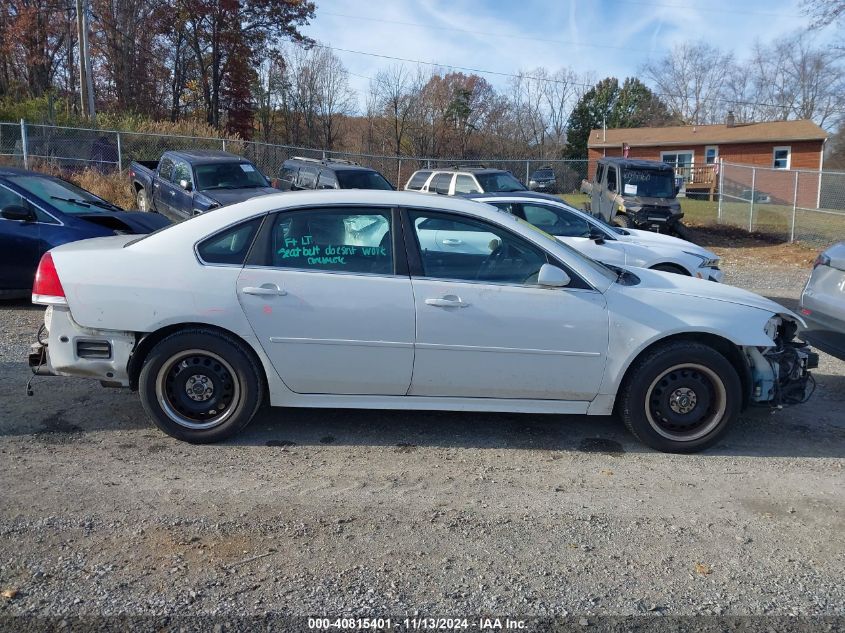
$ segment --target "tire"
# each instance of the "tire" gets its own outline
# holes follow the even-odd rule
[[[218,442],[236,434],[252,420],[263,402],[265,390],[263,376],[257,362],[239,342],[226,334],[206,329],[188,329],[171,334],[155,345],[145,359],[139,377],[139,393],[143,407],[158,428],[176,439],[198,444]]]
[[[671,232],[673,234],[677,237],[684,240],[692,242],[693,241],[689,231],[686,226],[679,222],[672,227]]]
[[[741,382],[736,370],[724,356],[707,345],[685,341],[677,341],[664,344],[645,354],[629,368],[618,398],[618,412],[629,431],[641,442],[659,451],[677,453],[692,453],[706,449],[718,441],[738,415],[742,400]]]
[[[691,276],[689,272],[685,269],[679,266],[672,264],[658,264],[651,267],[652,270],[660,271],[670,273],[678,274],[686,276]]]
[[[145,189],[142,187],[136,191],[136,205],[139,211],[148,212],[154,212],[150,207],[148,198]]]
[[[613,219],[612,224],[616,226],[624,229],[631,228],[632,224],[630,220],[627,215],[621,214],[617,214]]]

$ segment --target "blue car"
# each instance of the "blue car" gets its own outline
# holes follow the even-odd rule
[[[55,177],[20,169],[0,166],[0,298],[12,298],[30,295],[37,266],[43,253],[56,246],[78,240],[118,234],[146,234],[170,224],[168,219],[157,214],[124,211],[118,207],[70,183]]]

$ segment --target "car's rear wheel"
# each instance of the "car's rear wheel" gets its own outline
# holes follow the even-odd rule
[[[231,337],[213,330],[191,329],[171,334],[155,345],[146,358],[139,377],[139,391],[144,408],[159,428],[175,438],[194,443],[209,443],[223,440],[240,431],[255,415],[263,400],[264,386],[259,367],[249,352],[237,341]]]
[[[627,215],[621,214],[617,214],[613,219],[613,224],[618,227],[623,228],[631,228],[632,224],[630,220]]]
[[[661,346],[649,352],[635,362],[629,370],[619,396],[619,412],[625,424],[635,437],[652,448],[667,452],[688,453],[703,450],[718,441],[729,425],[738,415],[741,404],[741,382],[735,369],[725,357],[713,348],[696,342],[676,341]]]
[[[146,192],[143,188],[139,188],[136,192],[136,205],[139,211],[151,211]]]

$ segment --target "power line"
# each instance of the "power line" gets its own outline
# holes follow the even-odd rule
[[[577,86],[589,89],[595,85],[576,81],[567,81],[546,77],[541,77],[524,74],[519,74],[497,71],[418,60],[388,55],[335,47],[317,43],[314,47],[335,51],[355,54],[388,60],[463,71],[473,73],[559,84]],[[737,100],[721,97],[700,97],[699,100],[705,102],[721,102],[736,105],[755,106],[777,108],[785,108],[790,106],[782,104]],[[691,99],[688,95],[652,91],[656,96],[670,98]]]

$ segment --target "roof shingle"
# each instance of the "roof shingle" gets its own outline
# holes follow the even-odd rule
[[[606,133],[600,129],[591,130],[587,147],[596,148],[621,147],[624,142],[633,147],[703,144],[717,144],[811,140],[825,140],[828,134],[811,120],[797,120],[795,121],[774,121],[754,123],[739,123],[729,127],[724,124],[687,126],[627,128],[606,129]]]

